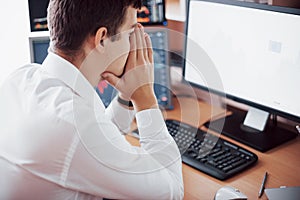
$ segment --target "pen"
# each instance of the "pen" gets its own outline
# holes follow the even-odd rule
[[[266,181],[268,174],[266,171],[265,173],[260,189],[258,198],[259,196],[259,199],[262,195],[264,191]]]

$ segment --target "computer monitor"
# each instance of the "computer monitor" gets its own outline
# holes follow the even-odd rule
[[[47,9],[49,2],[49,0],[28,0],[29,15],[30,19],[30,24],[31,30],[32,32],[41,31],[46,31],[48,30],[47,17]]]
[[[213,121],[206,125],[212,129],[263,152],[279,145],[296,137],[296,132],[290,131],[278,126],[276,122],[277,115],[300,123],[300,96],[297,91],[300,83],[300,10],[288,8],[230,0],[188,0],[188,6],[186,28],[185,59],[183,74],[184,80],[197,87],[240,103],[250,106],[248,114],[238,109],[232,109],[233,114],[225,118]],[[273,120],[270,120],[270,113]]]
[[[138,22],[146,26],[149,25],[161,25],[166,26],[167,24],[166,16],[165,11],[165,0],[142,0],[142,7],[138,12]],[[47,9],[49,2],[49,0],[28,0],[30,23],[31,30],[32,32],[41,31],[47,31],[48,29],[47,16]]]
[[[167,24],[167,22],[165,14],[165,0],[143,0],[142,3],[142,8],[138,10],[137,19],[138,22],[146,26],[149,25],[162,25],[166,26]]]
[[[48,36],[38,36],[34,37],[29,37],[30,53],[31,62],[34,63],[42,64],[42,63],[46,57],[48,53],[48,51],[50,40]]]

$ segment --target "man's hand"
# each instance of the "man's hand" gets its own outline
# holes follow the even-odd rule
[[[146,109],[158,107],[156,98],[154,92],[153,86],[154,82],[154,74],[153,53],[151,41],[149,35],[145,33],[142,26],[139,23],[130,37],[130,43],[131,49],[129,53],[125,67],[125,72],[122,77],[118,77],[111,73],[106,72],[101,75],[106,80],[118,90],[121,98],[132,101],[136,110],[139,111]]]

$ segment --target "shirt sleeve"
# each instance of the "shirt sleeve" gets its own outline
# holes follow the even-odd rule
[[[129,144],[123,135],[121,135],[117,126],[106,118],[99,117],[97,122],[89,120],[84,121],[80,120],[81,124],[77,128],[79,141],[75,151],[70,162],[65,165],[68,166],[67,176],[63,184],[67,189],[78,190],[93,195],[111,199],[166,199],[175,200],[183,198],[183,185],[181,156],[175,142],[168,132],[161,113],[159,109],[150,109],[136,113],[137,124],[141,134],[140,147],[136,147]],[[79,116],[89,115],[84,108]]]
[[[118,127],[121,132],[126,134],[127,133],[130,131],[130,126],[134,118],[136,112],[134,110],[130,110],[123,107],[117,102],[116,98],[115,97],[106,110],[105,113],[110,120]]]

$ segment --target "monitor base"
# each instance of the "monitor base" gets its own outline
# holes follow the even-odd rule
[[[256,131],[243,125],[244,120],[247,112],[243,111],[233,108],[228,109],[234,113],[224,119],[225,118],[218,119],[210,122],[204,125],[208,128],[231,138],[246,145],[262,152],[265,152],[280,145],[297,137],[297,133],[285,129],[274,124],[269,119],[264,131]]]

